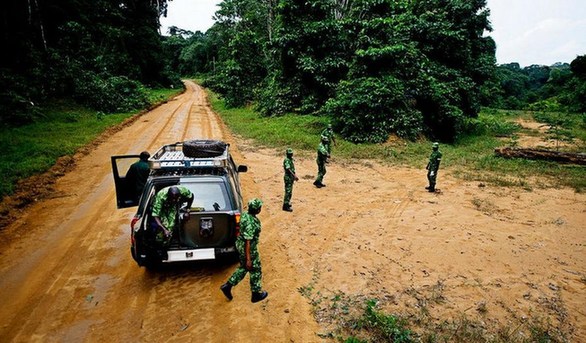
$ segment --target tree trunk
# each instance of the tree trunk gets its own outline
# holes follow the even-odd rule
[[[522,158],[536,160],[543,160],[552,161],[560,163],[576,164],[581,165],[586,165],[586,153],[575,153],[561,152],[542,149],[524,148],[514,148],[506,147],[504,148],[495,148],[495,155],[497,156],[507,158]]]

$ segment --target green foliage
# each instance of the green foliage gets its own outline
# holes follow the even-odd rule
[[[15,128],[2,129],[0,143],[5,147],[0,162],[0,197],[12,193],[17,180],[28,177],[35,174],[44,172],[52,166],[60,156],[72,155],[76,149],[88,143],[106,128],[119,122],[128,117],[128,114],[119,114],[106,116],[102,120],[98,120],[94,112],[67,103],[65,108],[57,108],[43,111],[46,117],[34,123]]]
[[[478,118],[472,118],[467,120],[466,122],[464,131],[469,135],[480,136],[484,136],[484,135],[496,137],[510,137],[521,130],[521,126],[517,123],[513,122],[499,116],[483,114],[481,113]]]
[[[205,35],[209,37],[209,41],[217,51],[218,61],[214,65],[211,77],[203,84],[222,95],[226,101],[226,105],[230,107],[245,106],[254,99],[255,91],[266,77],[269,64],[267,47],[269,43],[271,31],[270,22],[272,18],[272,6],[277,6],[271,1],[235,0],[226,0],[219,4],[220,8],[216,13],[216,23]]]
[[[289,112],[330,116],[343,136],[354,142],[384,142],[391,133],[413,139],[424,133],[439,139],[452,140],[461,132],[465,118],[476,116],[480,107],[478,86],[488,79],[494,64],[494,42],[482,34],[489,28],[488,13],[483,0],[468,2],[436,0],[417,1],[364,0],[352,2],[336,2],[328,0],[298,0],[276,3],[272,1],[229,0],[222,3],[214,33],[219,37],[218,69],[205,84],[225,97],[227,106],[239,106],[254,100],[259,112],[266,116],[282,115]],[[258,20],[258,13],[265,13],[270,20]]]
[[[444,155],[441,168],[454,168],[454,174],[462,179],[480,181],[504,186],[519,187],[528,187],[528,181],[536,178],[548,180],[548,184],[540,183],[532,186],[537,187],[570,187],[579,192],[586,190],[586,169],[580,166],[566,166],[544,161],[531,161],[520,159],[503,159],[494,156],[494,149],[511,143],[519,131],[519,127],[515,122],[515,118],[532,118],[529,112],[487,110],[481,112],[477,119],[471,118],[464,123],[463,129],[468,130],[468,134],[461,134],[453,144],[441,144],[440,149]],[[276,117],[264,117],[253,111],[252,107],[229,109],[213,94],[210,99],[214,110],[219,113],[234,132],[248,139],[254,139],[259,144],[284,150],[290,146],[299,154],[314,156],[319,140],[319,135],[328,122],[328,118],[323,116],[301,115],[288,114]],[[429,141],[422,139],[411,141],[387,142],[382,144],[365,143],[355,144],[339,137],[339,131],[335,129],[337,137],[333,155],[342,159],[376,159],[394,165],[404,165],[420,169],[424,168],[431,150]],[[581,114],[571,115],[573,119],[572,136],[586,141],[586,119]],[[505,141],[502,136],[509,137]]]
[[[54,165],[57,159],[62,156],[74,154],[76,150],[87,144],[109,127],[116,125],[134,114],[128,112],[105,115],[71,102],[72,101],[52,103],[47,107],[38,110],[43,114],[36,121],[17,127],[0,127],[0,143],[3,147],[3,151],[0,157],[0,198],[12,193],[18,180],[40,173],[44,172]],[[162,89],[150,90],[146,91],[153,104],[162,102],[177,94],[179,90]]]
[[[337,91],[337,96],[329,101],[323,109],[334,118],[334,125],[345,138],[355,143],[368,142],[380,143],[386,141],[390,133],[394,131],[404,138],[414,139],[422,130],[422,119],[421,114],[412,109],[405,104],[403,84],[397,79],[389,76],[384,78],[358,78],[341,82]]]
[[[498,66],[496,71],[491,80],[482,88],[483,104],[492,107],[511,109],[526,109],[540,111],[553,111],[586,112],[586,79],[583,75],[583,64],[586,59],[583,54],[570,63],[557,63],[551,66],[533,65],[521,68],[517,62]]]
[[[376,310],[376,300],[368,300],[363,318],[360,319],[357,324],[357,329],[368,331],[369,341],[376,342],[391,342],[395,343],[414,342],[415,340],[412,336],[411,330],[406,327],[406,320],[393,315],[388,315]],[[352,337],[345,341],[348,342],[360,342],[362,341]]]
[[[151,86],[180,86],[180,82],[169,68],[164,68],[161,40],[158,32],[159,16],[165,12],[167,1],[137,1],[122,3],[105,0],[11,2],[2,7],[0,27],[4,33],[0,38],[0,46],[10,47],[10,52],[5,54],[0,62],[0,82],[2,86],[3,108],[10,115],[2,115],[1,121],[5,124],[16,126],[28,123],[35,119],[34,108],[49,99],[74,97],[83,103],[106,112],[136,108],[145,104],[141,83]],[[23,105],[31,103],[35,106]]]
[[[287,83],[280,80],[281,76],[274,72],[272,76],[265,79],[265,80],[260,86],[258,93],[258,101],[256,104],[256,109],[262,116],[278,116],[283,115],[290,111],[294,103],[298,101],[299,95],[298,84],[291,82]]]
[[[148,105],[148,101],[144,87],[140,83],[121,76],[114,76],[106,78],[101,78],[94,74],[89,73],[85,73],[83,77],[76,79],[74,89],[73,98],[83,105],[87,106],[96,110],[110,113],[115,112],[124,112],[137,109],[144,108]]]

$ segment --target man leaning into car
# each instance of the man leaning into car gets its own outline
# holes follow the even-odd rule
[[[181,186],[170,186],[162,189],[156,194],[153,207],[152,214],[157,226],[155,237],[156,241],[166,248],[171,242],[172,236],[178,225],[179,211],[182,203],[187,202],[187,209],[189,209],[193,203],[194,197],[193,193],[185,187]],[[186,212],[185,220],[189,220],[189,212]]]

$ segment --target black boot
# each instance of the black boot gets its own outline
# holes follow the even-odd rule
[[[220,288],[223,293],[227,298],[228,300],[232,300],[233,298],[231,291],[232,285],[227,282],[220,287]]]
[[[264,291],[260,291],[262,292],[254,292],[252,293],[251,302],[254,303],[264,300],[268,295],[268,292]]]
[[[292,212],[293,210],[290,204],[284,204],[282,208],[283,212],[284,211]]]
[[[432,185],[427,188],[428,190],[428,192],[435,192],[435,185]]]

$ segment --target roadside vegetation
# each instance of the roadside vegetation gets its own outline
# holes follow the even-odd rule
[[[536,133],[521,127],[517,120],[522,119],[542,122],[544,125],[560,116],[566,118],[558,127],[559,131],[567,132],[572,137],[572,144],[564,149],[577,152],[585,151],[586,125],[583,115],[483,109],[477,118],[470,119],[466,122],[468,134],[460,136],[453,144],[442,144],[439,149],[443,151],[442,169],[449,168],[456,176],[465,180],[483,182],[503,186],[513,186],[525,188],[570,187],[579,192],[586,190],[586,170],[583,166],[563,165],[554,162],[519,159],[503,159],[494,155],[494,148],[506,146],[515,146],[520,135]],[[218,95],[211,93],[210,98],[214,110],[218,112],[233,131],[246,139],[254,139],[257,144],[280,149],[291,147],[308,156],[313,156],[319,142],[319,135],[329,122],[327,117],[288,114],[275,117],[265,117],[258,114],[251,107],[227,108]],[[378,144],[369,143],[355,144],[338,137],[333,148],[333,159],[374,159],[393,165],[403,165],[416,168],[425,168],[430,151],[431,142],[422,136],[414,141],[392,137],[384,143]],[[539,138],[544,140],[550,138],[546,134]]]
[[[57,101],[39,111],[40,117],[32,123],[16,127],[0,127],[0,144],[4,147],[0,157],[0,199],[13,192],[17,181],[46,171],[55,164],[59,157],[72,155],[80,148],[90,143],[106,130],[119,124],[140,112],[138,108],[131,111],[107,114],[86,108],[71,101]],[[177,89],[154,89],[145,91],[150,108],[165,101],[183,91]]]

